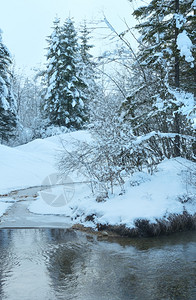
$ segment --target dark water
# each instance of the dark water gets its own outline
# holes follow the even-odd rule
[[[142,300],[177,299],[196,299],[196,232],[190,232],[178,234],[172,236],[152,239],[136,239],[128,240],[124,239],[112,241],[98,241],[96,236],[90,236],[77,232],[73,232],[60,229],[1,229],[0,234],[0,299],[19,300],[51,300],[60,299],[65,300],[69,299],[88,300],[114,300],[121,299],[125,300],[136,299]]]

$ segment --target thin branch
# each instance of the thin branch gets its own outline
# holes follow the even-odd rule
[[[118,33],[107,19],[104,15],[104,20],[109,29],[118,36],[118,37],[129,49],[133,55],[135,59],[138,64],[141,71],[143,75],[143,77],[145,81],[146,83],[147,81],[146,76],[144,70],[137,57],[134,50],[133,49],[130,44],[123,36],[124,35],[122,35]]]
[[[111,75],[110,77],[110,75],[106,73],[102,70],[98,68],[97,69],[97,70],[109,78],[117,87],[125,99],[127,99],[126,95],[121,87],[114,78],[113,79]]]

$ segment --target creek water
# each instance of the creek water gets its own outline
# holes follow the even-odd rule
[[[113,239],[101,240],[96,236],[65,229],[49,229],[45,228],[25,229],[0,229],[0,300],[52,300],[59,299],[66,300],[70,299],[85,300],[116,300],[147,299],[152,300],[167,299],[196,299],[196,232],[190,232],[175,234],[167,237],[135,239]]]

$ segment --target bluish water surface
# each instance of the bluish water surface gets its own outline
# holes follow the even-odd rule
[[[19,300],[52,300],[59,299],[66,300],[70,299],[87,300],[128,300],[135,299],[142,300],[177,299],[196,300],[196,232],[189,232],[172,235],[168,237],[139,239],[98,240],[97,236],[92,236],[77,232],[61,229],[0,229],[0,299]]]

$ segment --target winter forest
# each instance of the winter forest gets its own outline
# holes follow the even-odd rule
[[[105,15],[98,26],[104,27],[106,31],[105,38],[109,48],[96,58],[92,53],[92,41],[95,25],[84,21],[79,27],[71,16],[63,20],[55,18],[47,38],[47,51],[45,67],[35,71],[34,76],[29,77],[18,70],[7,47],[3,41],[3,35],[0,31],[0,145],[17,149],[38,139],[51,139],[57,136],[74,136],[68,146],[66,138],[61,140],[62,150],[58,153],[57,164],[59,173],[69,177],[80,169],[80,175],[90,182],[90,190],[96,203],[92,204],[88,201],[78,204],[78,200],[69,208],[77,222],[94,222],[101,229],[107,224],[127,226],[131,228],[133,224],[140,229],[142,216],[148,222],[164,216],[171,218],[170,213],[185,215],[193,227],[196,219],[189,219],[194,216],[196,170],[195,166],[196,156],[196,142],[195,138],[196,118],[196,50],[195,46],[196,34],[196,0],[153,0],[132,11],[137,25],[131,29],[125,21],[126,31],[118,32]],[[179,171],[186,177],[186,188],[169,186],[174,193],[172,200],[178,198],[177,210],[164,206],[163,211],[167,210],[169,214],[153,214],[154,219],[143,214],[130,215],[132,219],[128,221],[129,216],[128,212],[117,221],[103,215],[102,210],[113,207],[118,215],[118,207],[134,207],[135,204],[118,204],[125,195],[127,203],[130,198],[131,189],[145,189],[144,185],[150,184],[162,164],[164,172],[152,187],[153,192],[145,191],[145,200],[154,196],[158,202],[160,198],[152,193],[158,188],[163,174],[167,174],[175,163],[179,166],[178,172],[171,171],[171,181],[179,180]],[[74,139],[76,134],[89,134],[87,139]],[[106,207],[99,210],[99,203]],[[157,210],[161,209],[159,201]],[[135,198],[138,192],[132,193]]]

